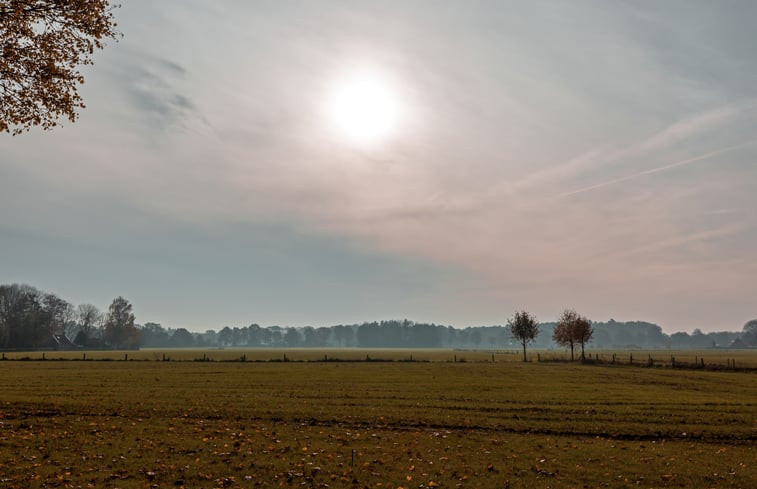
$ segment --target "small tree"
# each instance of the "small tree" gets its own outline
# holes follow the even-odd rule
[[[534,341],[539,332],[538,324],[535,317],[530,314],[526,311],[516,311],[512,317],[508,319],[507,323],[512,337],[517,340],[522,344],[523,352],[523,361],[527,362],[526,351],[527,344]]]
[[[310,326],[303,327],[304,346],[309,347],[316,346],[316,329]]]
[[[134,324],[135,320],[135,316],[132,312],[132,306],[129,301],[120,296],[115,299],[109,307],[104,327],[104,339],[112,346],[118,348],[129,347],[133,348],[138,346],[140,341],[140,333]]]
[[[590,321],[586,317],[579,316],[573,326],[573,332],[575,339],[575,341],[581,345],[581,359],[585,361],[585,344],[589,342],[593,336],[594,331]]]
[[[576,339],[572,330],[579,316],[575,310],[567,309],[562,313],[554,330],[553,335],[553,339],[558,345],[570,348],[571,354],[571,361],[574,360],[574,348],[576,344]]]
[[[178,347],[192,347],[195,343],[195,339],[191,332],[184,328],[179,328],[174,331],[171,337],[171,346]]]
[[[221,347],[230,345],[232,340],[233,335],[233,331],[229,326],[225,326],[224,328],[219,331],[217,336],[218,344]]]
[[[286,346],[290,347],[294,347],[299,346],[301,340],[301,336],[297,329],[293,328],[287,328],[286,332],[284,335],[283,340]]]
[[[80,346],[90,346],[95,337],[96,331],[102,324],[103,316],[96,306],[89,304],[82,304],[77,307],[78,327],[78,331],[74,343]]]
[[[66,301],[58,297],[54,294],[46,294],[43,299],[43,307],[49,322],[49,331],[53,334],[63,334],[65,331],[65,326],[67,321],[71,316],[72,306]]]
[[[561,315],[555,328],[553,334],[553,340],[559,345],[565,347],[569,347],[571,352],[571,360],[574,360],[574,348],[575,344],[574,339],[570,331],[571,326],[578,314],[573,310],[565,310]]]
[[[590,321],[586,318],[579,315],[574,309],[566,309],[561,315],[555,328],[553,335],[553,340],[559,345],[570,348],[571,352],[571,360],[574,360],[574,349],[577,344],[581,344],[581,358],[585,360],[585,354],[584,350],[585,344],[593,337],[593,329]]]
[[[741,340],[744,345],[749,346],[757,346],[757,319],[754,319],[747,322],[744,326],[742,332]]]

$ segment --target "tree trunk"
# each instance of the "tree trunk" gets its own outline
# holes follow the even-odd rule
[[[582,360],[586,361],[585,360],[584,345],[584,344],[582,341],[581,346],[581,352]]]
[[[526,341],[524,340],[522,344],[523,344],[523,361],[525,362],[527,361],[526,354]]]
[[[570,346],[571,350],[571,361],[574,361],[574,345],[572,342]]]

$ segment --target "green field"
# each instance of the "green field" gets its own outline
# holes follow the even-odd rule
[[[211,362],[115,361],[0,361],[0,487],[137,488],[166,487],[206,488],[221,487],[484,487],[757,487],[757,374],[750,372],[584,365],[567,363],[520,363],[515,353],[497,353],[492,364],[490,352],[417,351],[412,362],[221,362],[245,355],[252,361],[256,352],[225,351],[170,351],[172,359],[225,354]],[[298,360],[345,356],[348,351],[289,350],[263,353]],[[351,349],[356,358],[408,359],[408,351],[394,350],[367,352]],[[163,352],[141,351],[129,358],[162,359]],[[748,351],[738,362],[753,361]]]

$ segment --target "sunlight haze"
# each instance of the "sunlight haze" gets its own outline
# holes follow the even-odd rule
[[[554,321],[564,308],[575,308],[593,320],[640,320],[658,323],[666,332],[736,330],[757,314],[757,60],[755,56],[757,3],[692,1],[651,2],[549,1],[216,2],[139,0],[128,2],[114,12],[124,38],[96,54],[81,91],[86,104],[79,120],[47,132],[37,129],[15,137],[0,133],[0,283],[26,282],[77,304],[87,302],[105,308],[116,295],[130,299],[139,323],[151,321],[198,331],[230,325],[329,325],[398,318],[457,326],[504,324],[515,309],[528,309],[541,321]]]
[[[368,145],[380,144],[395,131],[401,129],[397,127],[400,109],[396,94],[392,93],[391,87],[379,74],[368,71],[354,73],[342,80],[336,82],[329,99],[328,115],[340,135],[357,144]]]

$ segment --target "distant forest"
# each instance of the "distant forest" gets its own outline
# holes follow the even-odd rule
[[[508,328],[501,325],[468,327],[463,329],[442,325],[415,322],[404,319],[324,327],[246,326],[226,326],[217,331],[191,332],[185,328],[173,328],[150,322],[138,324],[128,300],[118,296],[104,313],[92,304],[74,305],[57,296],[26,285],[0,285],[0,349],[11,350],[35,349],[120,348],[161,347],[167,348],[210,347],[261,347],[282,348],[300,347],[433,348],[492,349],[516,349],[520,346],[511,336]],[[589,347],[608,349],[693,349],[716,348],[757,348],[757,320],[748,321],[739,332],[718,332],[704,333],[696,328],[692,333],[680,332],[668,335],[658,325],[641,321],[620,322],[612,319],[606,322],[593,322],[594,334]],[[551,339],[556,323],[548,322],[539,324],[539,333],[531,347],[547,349],[559,348]]]

